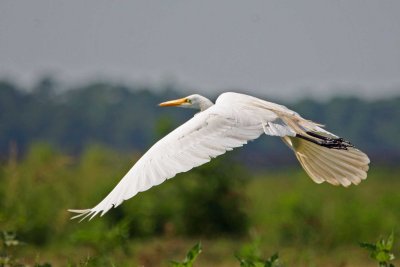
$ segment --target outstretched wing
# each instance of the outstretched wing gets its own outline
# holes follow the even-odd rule
[[[237,147],[244,145],[250,140],[258,138],[263,132],[263,128],[261,122],[256,120],[249,120],[247,115],[239,110],[236,110],[231,106],[214,105],[205,111],[201,112],[160,140],[149,149],[136,163],[109,194],[106,198],[93,208],[84,210],[68,210],[79,214],[72,218],[83,217],[82,220],[89,216],[92,218],[98,214],[104,214],[113,207],[120,205],[124,201],[134,196],[139,192],[147,190],[151,187],[160,184],[166,180],[173,177],[178,173],[185,172],[195,167],[210,161],[211,159]]]

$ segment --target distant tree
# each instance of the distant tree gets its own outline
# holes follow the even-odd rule
[[[193,116],[193,111],[175,108],[159,108],[156,103],[181,96],[170,84],[163,88],[128,86],[104,82],[95,82],[67,90],[61,90],[59,83],[49,75],[36,82],[31,90],[23,89],[8,81],[0,81],[0,155],[5,159],[9,149],[10,142],[15,142],[22,156],[29,144],[38,141],[45,141],[69,153],[80,154],[88,144],[101,143],[125,152],[135,150],[144,151],[153,143],[175,128],[181,123]],[[400,160],[400,144],[397,139],[400,134],[400,97],[372,101],[368,101],[351,97],[337,97],[323,103],[309,99],[287,104],[305,117],[326,125],[327,129],[350,140],[356,145],[367,152],[375,162],[389,163],[394,164]],[[294,158],[278,138],[261,138],[240,152],[240,156],[254,166],[276,166],[295,163]]]

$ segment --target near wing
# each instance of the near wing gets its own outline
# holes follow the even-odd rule
[[[90,216],[91,219],[98,214],[104,215],[108,210],[119,205],[124,201],[134,196],[139,192],[147,190],[151,187],[160,184],[166,180],[173,177],[178,173],[185,172],[197,166],[201,165],[226,152],[247,143],[247,141],[258,138],[263,132],[263,128],[260,122],[254,123],[254,120],[249,121],[245,114],[237,110],[236,111],[229,107],[222,108],[218,105],[214,105],[208,109],[198,114],[184,124],[176,129],[152,146],[136,163],[104,200],[92,209],[80,210],[68,210],[79,214],[72,218],[83,217],[82,220]]]
[[[208,162],[213,158],[257,138],[264,132],[268,135],[279,136],[293,149],[302,166],[314,181],[318,183],[326,181],[332,184],[347,186],[351,184],[357,184],[366,177],[369,161],[367,155],[352,146],[346,141],[322,129],[320,125],[305,119],[295,112],[280,105],[249,96],[235,93],[224,93],[217,100],[216,105],[198,114],[187,122],[176,129],[159,141],[143,155],[104,200],[92,209],[70,211],[79,214],[72,218],[83,217],[82,220],[90,216],[90,219],[99,214],[103,215],[109,210],[137,194],[163,182],[179,173],[184,172]]]

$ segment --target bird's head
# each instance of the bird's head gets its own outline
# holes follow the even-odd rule
[[[202,111],[213,105],[213,103],[208,99],[202,96],[197,94],[193,94],[193,95],[178,99],[164,102],[159,104],[159,106],[164,107],[171,106],[175,106],[179,107],[188,108],[198,109]]]

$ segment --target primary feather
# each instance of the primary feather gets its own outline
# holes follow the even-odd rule
[[[305,170],[314,181],[318,183],[326,181],[332,184],[348,186],[352,183],[357,184],[366,177],[369,160],[364,153],[352,147],[345,147],[341,149],[324,147],[318,144],[321,140],[307,134],[313,132],[321,134],[330,138],[336,138],[336,136],[322,129],[320,125],[303,118],[297,113],[284,106],[262,100],[251,96],[235,93],[224,93],[218,97],[215,106],[207,99],[198,95],[189,96],[187,101],[179,98],[179,105],[186,107],[195,107],[201,109],[201,112],[157,142],[141,157],[116,186],[101,202],[91,209],[79,210],[68,210],[77,214],[74,218],[82,217],[91,219],[98,214],[103,215],[113,207],[117,207],[124,201],[134,196],[139,192],[146,191],[151,187],[159,184],[179,173],[188,171],[193,168],[201,165],[222,154],[234,148],[242,146],[250,140],[256,139],[263,133],[268,135],[282,137],[285,143],[294,150],[296,156]],[[173,105],[175,101],[168,101],[166,105]],[[298,137],[308,136],[309,141]]]

